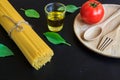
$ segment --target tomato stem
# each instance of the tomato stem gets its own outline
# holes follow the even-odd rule
[[[94,8],[97,7],[98,4],[95,2],[93,2],[89,4]]]

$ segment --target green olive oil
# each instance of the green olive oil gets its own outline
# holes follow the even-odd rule
[[[50,31],[54,31],[55,32],[59,31],[63,28],[63,24],[64,16],[63,12],[53,11],[54,12],[50,12],[48,15],[47,21],[48,23],[48,27]]]

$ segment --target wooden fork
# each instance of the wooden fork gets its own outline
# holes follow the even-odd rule
[[[115,42],[115,37],[116,39],[118,32],[119,34],[120,28],[120,24],[118,27],[104,36],[103,37],[99,44],[98,43],[97,49],[101,51],[102,51],[111,44],[113,43],[114,40]]]

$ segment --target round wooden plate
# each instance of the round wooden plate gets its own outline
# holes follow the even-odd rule
[[[120,9],[120,5],[114,4],[103,4],[105,10],[105,14],[103,18],[99,23],[92,25],[87,24],[83,22],[79,13],[78,14],[75,18],[74,23],[74,31],[76,35],[80,42],[84,44],[85,46],[93,51],[94,51],[99,54],[115,58],[120,58],[120,35],[116,37],[118,38],[115,40],[114,39],[114,43],[113,43],[106,48],[105,47],[104,51],[101,51],[97,49],[97,47],[99,43],[103,36],[104,35],[116,28],[119,23],[120,25],[120,16],[117,17],[109,23],[107,25],[103,30],[104,30],[102,34],[102,36],[97,39],[92,41],[88,41],[84,40],[82,36],[87,29],[95,25],[99,25],[97,24],[104,22],[108,17],[112,15],[112,13],[114,13],[119,7]]]

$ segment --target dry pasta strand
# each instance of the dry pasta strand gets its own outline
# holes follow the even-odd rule
[[[20,21],[25,21],[22,17],[15,9],[8,1],[9,0],[0,0],[0,23],[9,35],[9,31],[12,29],[13,29],[12,31],[10,36],[16,44],[20,49],[21,50],[23,54],[31,65],[37,70],[39,69],[48,62],[50,62],[51,59],[54,54],[53,50],[39,37],[31,27],[30,25],[25,23],[21,23],[20,26],[16,26],[15,22],[16,23],[18,23]],[[23,27],[23,31],[18,31],[17,28],[19,28],[21,26]],[[5,17],[3,17],[4,15],[9,17],[13,20],[15,21],[13,22],[9,19]],[[14,29],[13,30],[14,25],[16,27],[18,27]]]

